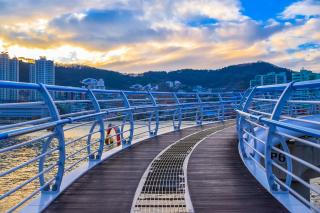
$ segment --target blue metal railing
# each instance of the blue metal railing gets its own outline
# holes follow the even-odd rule
[[[246,93],[237,111],[238,116],[237,121],[237,125],[239,141],[239,151],[244,162],[253,175],[284,205],[292,212],[300,212],[311,211],[320,212],[320,139],[320,80],[298,82],[278,85],[262,86],[256,87]]]
[[[0,81],[0,156],[1,160],[0,167],[0,211],[13,211],[19,209],[35,197],[41,194],[41,199],[36,199],[36,204],[29,205],[29,211],[41,211],[63,190],[82,174],[117,151],[127,148],[134,142],[166,132],[197,125],[208,124],[213,122],[235,118],[236,114],[234,110],[239,104],[242,94],[238,92],[212,93],[160,92],[138,91],[103,90],[36,84]],[[15,94],[14,98],[6,100],[1,99],[1,90]]]

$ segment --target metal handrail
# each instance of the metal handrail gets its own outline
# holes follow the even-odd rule
[[[20,178],[18,174],[26,167],[34,168],[34,163],[38,170],[21,182],[4,187],[2,195],[0,193],[0,202],[6,202],[13,195],[17,193],[24,194],[20,200],[16,199],[5,211],[14,211],[29,202],[36,195],[44,196],[49,195],[51,200],[62,192],[67,182],[80,177],[80,173],[68,175],[77,171],[77,166],[88,163],[83,172],[87,171],[115,150],[120,150],[129,147],[135,142],[144,138],[149,138],[165,132],[178,130],[186,127],[207,124],[225,119],[235,118],[236,114],[234,109],[238,104],[242,95],[240,92],[212,93],[204,93],[141,91],[102,90],[39,84],[0,81],[0,89],[11,90],[25,90],[33,93],[37,92],[39,96],[37,100],[25,102],[17,100],[15,102],[0,100],[3,107],[0,110],[12,110],[16,107],[27,107],[39,105],[45,106],[45,115],[35,118],[19,119],[13,124],[3,124],[0,128],[0,156],[10,163],[6,166],[0,165],[0,176],[0,183],[6,179],[11,179],[12,183],[16,183],[15,178]],[[30,158],[17,164],[11,163],[10,154],[29,147],[41,150]],[[107,139],[117,140],[120,136],[120,147],[115,144],[106,144]],[[76,111],[64,111],[67,106],[76,107]],[[70,139],[68,134],[73,131],[80,131]],[[33,191],[26,191],[26,186],[33,187]],[[109,129],[117,129],[116,133],[109,133]],[[84,127],[84,135],[79,129]],[[27,111],[22,111],[21,114],[27,114]],[[47,202],[42,208],[46,208]],[[36,136],[32,134],[41,134]]]
[[[302,212],[301,207],[305,211],[311,211],[320,212],[320,205],[311,200],[311,192],[314,197],[320,197],[320,145],[317,141],[320,136],[320,95],[319,91],[320,85],[320,80],[297,82],[291,82],[286,84],[262,86],[256,87],[246,94],[241,102],[241,106],[236,110],[238,115],[237,126],[239,141],[239,152],[245,164],[253,175],[284,205],[292,212]],[[310,179],[318,179],[319,185],[309,183]],[[265,105],[266,101],[274,103],[273,105]],[[305,190],[300,190],[302,186]]]

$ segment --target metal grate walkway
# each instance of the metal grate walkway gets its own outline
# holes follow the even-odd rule
[[[216,127],[210,128],[196,133],[181,139],[171,145],[159,154],[151,163],[142,178],[136,193],[131,212],[137,213],[140,212],[193,212],[192,204],[191,204],[188,191],[186,194],[186,170],[187,160],[193,149],[204,138],[214,132],[225,127],[222,125]]]

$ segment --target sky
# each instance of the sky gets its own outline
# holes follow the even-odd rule
[[[11,56],[34,58],[45,56],[60,63],[73,64],[81,64],[129,73],[138,73],[151,70],[173,70],[185,68],[204,69],[215,69],[229,65],[256,61],[261,60],[292,69],[297,70],[303,67],[320,73],[320,0],[168,0],[15,0],[0,0],[0,51],[8,51]]]

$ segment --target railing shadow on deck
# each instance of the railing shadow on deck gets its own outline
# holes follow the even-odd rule
[[[27,212],[40,212],[64,190],[80,176],[107,158],[139,141],[167,132],[174,131],[184,128],[216,122],[235,118],[236,114],[234,110],[239,104],[242,97],[241,92],[205,93],[134,91],[104,90],[36,84],[0,81],[0,116],[1,120],[0,133],[0,155],[1,159],[0,172],[1,193],[0,198],[0,211],[10,211],[21,210]]]

